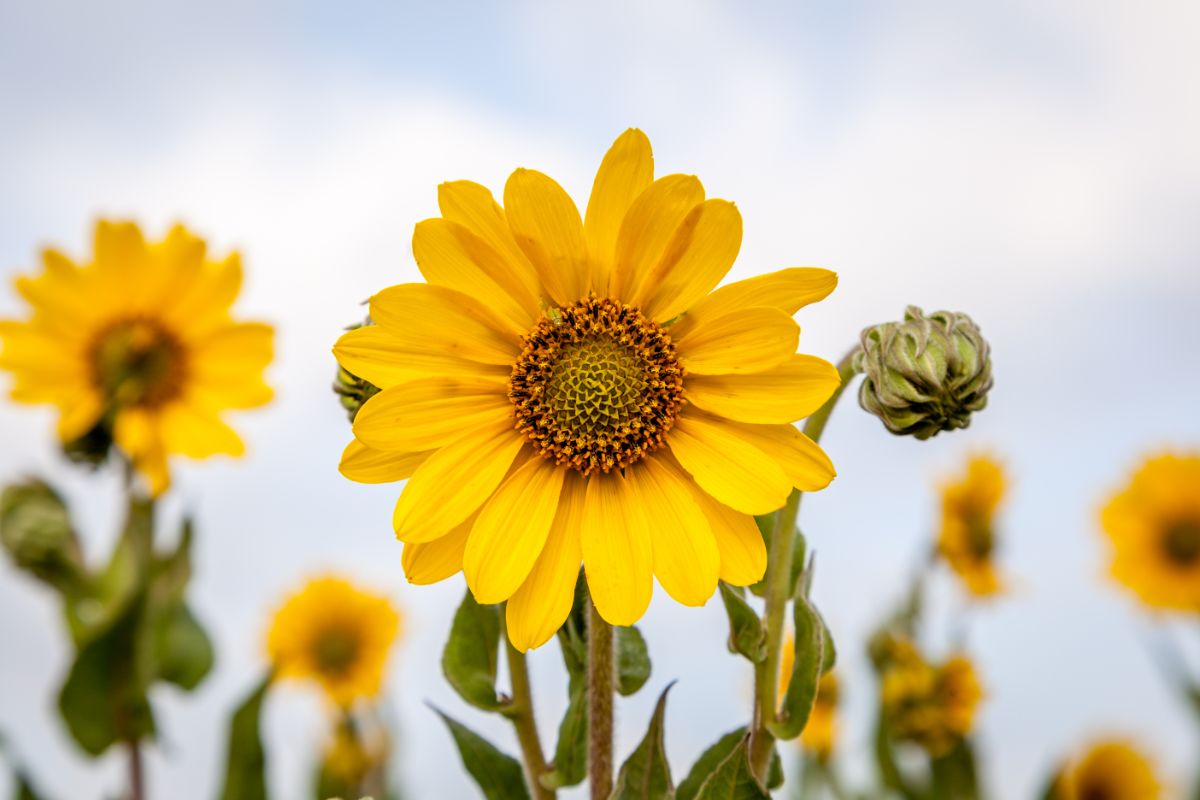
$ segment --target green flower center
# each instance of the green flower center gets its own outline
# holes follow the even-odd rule
[[[1171,561],[1182,566],[1191,566],[1200,560],[1200,519],[1182,519],[1171,523],[1165,529],[1162,542],[1164,552]]]
[[[183,349],[178,339],[156,321],[144,318],[131,318],[109,325],[96,336],[89,352],[94,384],[102,394],[110,407],[157,407],[177,396],[182,386],[186,367]]]
[[[509,397],[516,408],[517,426],[542,456],[587,474],[598,468],[604,472],[630,465],[661,446],[683,403],[683,371],[670,338],[662,328],[635,309],[609,300],[592,298],[555,310],[540,320],[526,337],[524,351],[514,367],[509,382]]]
[[[313,647],[313,657],[318,669],[326,675],[339,676],[347,672],[356,661],[360,650],[359,638],[354,632],[338,628],[325,631],[316,638]]]

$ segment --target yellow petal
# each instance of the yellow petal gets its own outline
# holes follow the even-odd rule
[[[706,492],[722,503],[746,514],[762,514],[771,512],[783,505],[791,489],[791,482],[776,462],[760,449],[740,438],[726,426],[714,421],[684,414],[678,418],[668,437],[670,449],[681,465]]]
[[[615,472],[607,475],[594,474],[588,479],[581,532],[582,550],[588,587],[593,601],[601,617],[611,625],[631,626],[643,615],[650,602],[653,589],[653,562],[651,536],[646,516],[624,477]]]
[[[430,541],[444,535],[482,506],[502,480],[525,442],[524,438],[512,430],[511,421],[466,431],[461,438],[437,451],[416,469],[400,496],[393,515],[393,523],[398,539],[407,542],[421,542]]]
[[[128,409],[118,413],[114,425],[114,440],[119,448],[129,456],[138,472],[146,478],[152,495],[158,497],[170,487],[170,476],[158,418],[143,409]]]
[[[681,175],[669,175],[655,181],[640,194],[630,207],[618,231],[614,268],[610,281],[608,297],[619,299],[633,297],[644,279],[662,256],[677,229],[689,212],[704,200],[704,189],[695,176]]]
[[[716,590],[720,567],[719,553],[706,517],[697,504],[689,485],[693,481],[685,475],[677,473],[651,455],[626,470],[627,481],[646,517],[651,534],[653,570],[660,583],[670,596],[682,604],[690,606],[703,606]]]
[[[680,337],[697,326],[734,311],[756,307],[775,308],[791,316],[806,305],[822,300],[836,288],[838,280],[836,273],[825,269],[808,267],[799,267],[781,270],[732,283],[718,288],[689,308],[685,316],[672,331]]]
[[[799,328],[790,317],[777,309],[757,307],[738,310],[712,320],[676,341],[683,366],[692,374],[722,374],[759,372],[783,363],[795,353],[799,340]]]
[[[379,326],[373,325],[348,331],[339,338],[332,350],[339,364],[353,374],[381,388],[389,388],[422,378],[435,377],[456,377],[466,379],[494,377],[500,379],[507,377],[511,370],[507,366],[489,365],[431,350],[395,336]]]
[[[585,239],[579,213],[573,201],[554,180],[536,170],[518,169],[513,172],[505,186],[504,197],[505,213],[514,238],[532,263],[547,294],[561,306],[586,298],[590,284]]]
[[[411,453],[388,452],[370,448],[356,440],[352,440],[345,448],[338,469],[345,478],[361,483],[372,484],[393,482],[409,478],[422,463],[431,455],[430,451]]]
[[[462,225],[485,242],[494,250],[503,256],[510,268],[514,277],[524,288],[524,293],[535,297],[539,297],[540,289],[537,274],[524,253],[514,240],[504,213],[487,188],[469,181],[456,181],[442,184],[438,192],[439,207],[444,218]]]
[[[720,578],[731,585],[746,586],[761,580],[765,573],[768,559],[765,543],[753,516],[739,512],[719,502],[697,487],[700,498],[700,504],[710,524],[720,556]]]
[[[99,421],[104,409],[104,404],[99,394],[93,390],[74,394],[69,405],[61,406],[62,410],[58,422],[57,429],[58,435],[61,441],[67,442],[83,435]]]
[[[545,543],[557,511],[565,470],[546,459],[535,457],[511,474],[482,508],[470,534],[463,559],[463,569],[467,583],[478,602],[486,604],[503,602],[509,598],[527,578]]]
[[[641,306],[644,312],[656,321],[667,321],[682,313],[712,290],[729,271],[739,251],[742,237],[742,220],[735,206],[729,201],[715,199],[706,201],[691,211],[679,227],[659,262],[639,287],[635,304]]]
[[[191,343],[188,366],[189,374],[188,391],[199,402],[215,409],[234,408],[251,408],[263,405],[272,399],[273,391],[263,380],[262,374],[274,355],[274,331],[271,326],[258,323],[225,324],[209,330],[202,340]]]
[[[588,250],[592,265],[592,286],[601,296],[606,292],[614,260],[618,233],[626,213],[639,194],[652,183],[653,175],[653,160],[650,142],[644,133],[636,129],[629,129],[619,136],[604,157],[594,181],[585,216],[584,227]]]
[[[418,223],[413,235],[413,252],[421,273],[430,284],[442,286],[476,297],[524,329],[531,327],[539,312],[537,294],[524,282],[505,257],[463,225],[438,217]]]
[[[220,454],[238,457],[244,454],[245,446],[236,432],[212,412],[186,403],[174,403],[161,411],[161,428],[164,446],[168,453],[179,454],[198,459]]]
[[[162,312],[176,329],[187,330],[193,338],[202,336],[208,331],[227,323],[230,308],[240,291],[243,275],[240,254],[232,253],[220,262],[206,262],[186,293],[165,306]]]
[[[687,399],[698,408],[733,420],[762,424],[790,423],[808,416],[820,408],[841,383],[837,369],[830,363],[814,356],[797,354],[781,365],[756,373],[745,375],[697,375],[684,379]]]
[[[578,472],[567,469],[557,511],[545,544],[529,575],[508,601],[506,607],[506,617],[508,636],[514,647],[522,652],[541,646],[562,626],[570,612],[582,558],[580,534],[583,522],[586,482]]]
[[[449,533],[433,541],[424,543],[404,543],[402,554],[402,565],[406,578],[411,584],[428,585],[439,582],[456,574],[462,569],[464,552],[474,517],[472,517]]]
[[[823,490],[837,474],[828,456],[818,444],[792,425],[758,425],[728,422],[729,426],[740,436],[772,457],[786,473],[796,489],[807,492]]]
[[[373,321],[393,336],[414,349],[468,359],[488,364],[511,365],[521,350],[520,338],[523,332],[470,296],[444,287],[413,283],[392,286],[372,296],[370,303],[370,315]]]
[[[441,448],[461,436],[463,430],[485,427],[513,419],[514,408],[506,395],[507,384],[502,378],[482,379],[428,378],[385,389],[368,400],[359,410],[353,423],[354,436],[369,447],[382,450],[413,452]]]

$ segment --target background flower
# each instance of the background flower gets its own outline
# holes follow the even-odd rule
[[[964,473],[956,480],[944,482],[941,487],[941,523],[936,545],[938,553],[962,581],[968,592],[979,597],[991,596],[1003,590],[995,560],[998,536],[996,514],[1005,494],[1005,477],[1001,465],[989,456],[976,454],[968,460]]]

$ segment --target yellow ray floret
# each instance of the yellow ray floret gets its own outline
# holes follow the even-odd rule
[[[707,198],[698,179],[683,174],[654,178],[650,143],[642,132],[630,129],[619,137],[601,163],[584,216],[561,187],[541,172],[519,168],[504,186],[502,208],[487,188],[462,180],[439,187],[440,217],[416,225],[412,252],[427,283],[389,287],[370,298],[373,325],[346,333],[333,349],[342,367],[383,390],[361,407],[340,470],[362,483],[407,479],[392,518],[396,535],[406,544],[403,562],[410,581],[427,584],[461,570],[480,602],[507,602],[507,631],[521,651],[545,643],[568,615],[581,562],[593,601],[604,619],[623,626],[638,621],[649,603],[655,577],[669,595],[688,606],[704,604],[720,579],[744,586],[765,572],[766,551],[751,515],[778,509],[792,490],[819,491],[835,477],[825,452],[791,425],[819,408],[840,384],[836,369],[824,360],[796,353],[799,330],[791,315],[834,290],[837,276],[819,268],[794,268],[717,288],[736,258],[743,234],[740,213],[729,201]]]
[[[996,515],[1005,493],[1005,479],[1002,467],[995,459],[985,455],[975,455],[969,459],[964,473],[959,479],[943,484],[941,491],[941,523],[937,543],[937,552],[959,577],[969,592],[979,598],[994,595],[1002,591],[1002,583],[995,562],[997,547]]]
[[[284,679],[306,679],[316,681],[334,703],[345,707],[356,699],[373,697],[380,691],[389,652],[399,633],[400,616],[387,598],[359,589],[344,579],[328,576],[312,580],[297,593],[289,597],[274,615],[267,637],[268,654],[277,676]]]
[[[263,371],[272,359],[273,329],[268,325],[235,321],[229,310],[241,287],[241,262],[236,252],[219,261],[207,257],[205,242],[176,225],[161,242],[147,243],[136,224],[101,221],[96,225],[92,260],[79,265],[55,250],[45,250],[41,274],[17,277],[14,285],[30,306],[25,320],[0,320],[0,367],[13,374],[12,398],[18,402],[55,405],[59,410],[58,435],[68,447],[88,436],[114,442],[148,481],[152,492],[159,495],[169,484],[168,456],[203,458],[218,454],[240,456],[245,448],[237,433],[222,420],[224,410],[258,407],[270,401],[273,391],[263,382]]]

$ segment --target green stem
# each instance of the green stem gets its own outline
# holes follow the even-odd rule
[[[766,579],[764,620],[767,640],[767,657],[755,667],[755,705],[750,744],[750,758],[753,771],[762,781],[766,780],[774,742],[769,726],[774,721],[778,704],[778,683],[786,608],[792,588],[790,583],[796,527],[802,496],[801,492],[792,490],[784,506],[776,514],[770,538]],[[819,441],[833,409],[855,374],[852,363],[857,348],[846,355],[838,364],[840,385],[821,408],[807,419],[803,432],[815,442]]]
[[[526,656],[515,648],[504,634],[512,691],[512,702],[504,713],[511,721],[517,734],[532,795],[536,800],[553,800],[557,794],[541,785],[541,777],[548,771],[536,723],[533,706],[533,699],[529,677]]]
[[[613,784],[613,682],[614,660],[612,627],[603,619],[589,598],[588,605],[589,609],[587,637],[588,666],[587,673],[588,717],[588,767],[591,796],[592,800],[608,800]]]

